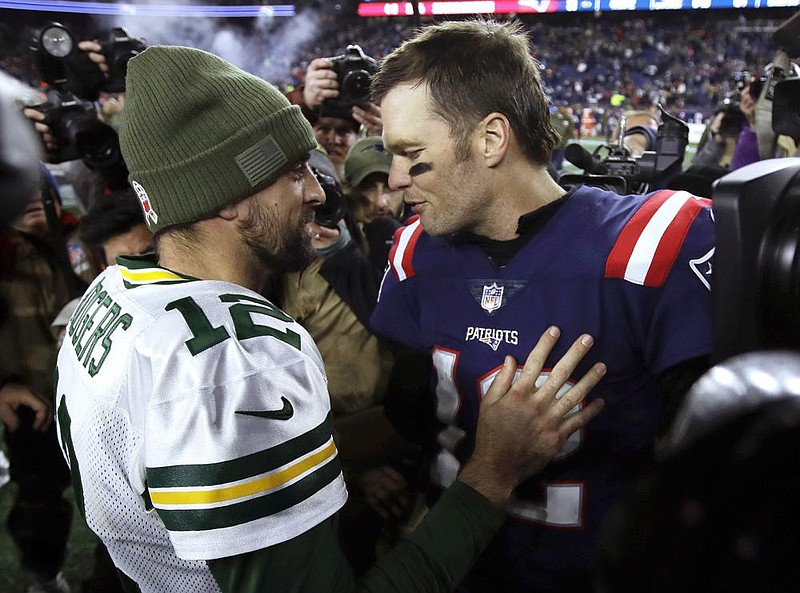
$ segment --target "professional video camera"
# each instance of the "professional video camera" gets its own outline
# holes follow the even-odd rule
[[[35,38],[32,48],[41,80],[49,85],[46,95],[46,102],[31,107],[40,111],[45,115],[44,123],[50,127],[57,146],[55,150],[47,151],[47,162],[56,163],[83,158],[89,165],[101,167],[116,162],[119,155],[118,139],[115,131],[98,120],[95,105],[90,101],[82,99],[70,91],[70,83],[67,73],[66,60],[76,49],[74,38],[66,28],[57,23],[52,23],[40,31]]]
[[[658,184],[680,170],[688,142],[689,125],[669,113],[659,104],[662,122],[658,127],[654,151],[645,151],[641,156],[633,156],[624,145],[624,133],[621,133],[616,145],[602,145],[591,154],[579,144],[569,144],[565,150],[565,158],[574,165],[584,170],[584,174],[564,174],[559,179],[559,183],[563,185],[582,184],[600,187],[622,194],[647,192],[650,186]],[[623,117],[620,124],[620,129],[625,130],[625,122]],[[605,157],[597,156],[605,151]]]
[[[717,182],[712,196],[716,227],[716,246],[712,292],[714,320],[713,362],[719,362],[737,354],[758,350],[782,348],[800,350],[800,213],[800,158],[772,158],[753,163],[723,177]],[[800,57],[800,12],[775,31],[773,39],[780,48],[760,96],[771,100],[773,133],[800,139],[800,76],[785,77],[790,71],[788,56]]]
[[[333,69],[336,73],[339,86],[339,97],[325,100],[325,106],[334,109],[348,109],[353,106],[367,104],[370,98],[370,88],[373,75],[377,72],[378,64],[374,58],[367,56],[359,45],[352,44],[347,46],[344,54],[328,58],[333,64]]]

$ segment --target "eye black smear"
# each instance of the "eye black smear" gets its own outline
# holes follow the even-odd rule
[[[428,172],[432,170],[433,168],[432,164],[423,162],[413,165],[409,170],[409,174],[412,176],[417,176]]]

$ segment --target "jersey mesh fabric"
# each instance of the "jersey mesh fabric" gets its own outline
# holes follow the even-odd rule
[[[85,467],[80,467],[83,475],[97,475],[100,479],[83,482],[87,524],[102,539],[116,565],[126,574],[134,578],[142,591],[195,591],[199,593],[212,593],[220,590],[204,562],[182,560],[175,555],[167,533],[155,512],[146,512],[144,498],[137,496],[119,466],[109,463],[109,459],[135,459],[140,456],[143,438],[132,430],[129,420],[123,412],[98,405],[92,409],[83,430],[73,434],[73,441],[82,441],[82,449],[89,452]],[[107,501],[113,497],[115,505],[108,505]]]

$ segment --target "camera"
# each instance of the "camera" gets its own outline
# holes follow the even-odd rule
[[[714,335],[713,362],[718,362],[735,355],[763,349],[800,349],[800,188],[800,158],[774,158],[757,161],[717,180],[712,198],[717,241],[712,289]],[[800,12],[776,29],[774,40],[780,48],[769,72],[765,97],[772,100],[772,129],[774,133],[800,140],[800,77],[787,56],[800,56]]]
[[[143,51],[147,47],[143,39],[130,37],[124,29],[118,27],[112,29],[108,40],[101,42],[102,51],[109,67],[109,75],[103,89],[107,92],[114,93],[124,92],[128,61]]]
[[[311,170],[320,184],[325,194],[326,199],[324,203],[315,207],[314,214],[314,222],[322,226],[333,229],[338,228],[338,223],[346,215],[347,204],[340,185],[336,179],[322,171],[320,168],[310,165]]]
[[[601,145],[591,154],[578,144],[569,144],[565,150],[565,158],[574,165],[584,170],[584,174],[564,174],[558,179],[561,185],[579,184],[590,185],[625,194],[633,192],[645,193],[650,186],[656,186],[680,171],[688,141],[689,128],[685,122],[667,112],[660,104],[661,123],[658,127],[654,144],[655,150],[643,152],[641,156],[631,155],[623,143],[625,134],[621,134],[616,145]],[[606,156],[598,157],[604,151]],[[624,130],[624,120],[620,127]]]
[[[717,183],[712,198],[717,241],[712,289],[714,336],[713,359],[718,362],[737,354],[759,349],[780,348],[800,349],[800,246],[800,158],[779,158],[756,162],[722,177]]]
[[[370,88],[373,75],[377,72],[378,64],[374,58],[367,56],[359,45],[352,44],[347,47],[343,55],[327,58],[333,63],[333,69],[336,73],[339,86],[339,96],[334,99],[327,99],[324,107],[336,110],[349,109],[353,106],[367,104],[370,99]]]
[[[722,112],[723,117],[720,123],[719,130],[720,135],[724,137],[737,138],[747,122],[746,118],[740,107],[738,101],[732,101],[726,98],[715,113]]]
[[[750,72],[745,71],[733,73],[732,81],[737,93],[741,93],[745,88],[749,87],[749,92],[750,96],[756,99],[761,95],[764,85],[767,81],[767,77],[762,75],[758,77],[753,76]]]
[[[47,162],[56,163],[83,158],[90,166],[101,167],[116,162],[119,156],[119,147],[116,132],[109,126],[99,121],[94,103],[80,98],[71,91],[67,73],[66,59],[76,51],[75,39],[66,28],[58,23],[51,23],[40,31],[34,39],[32,49],[41,80],[48,85],[45,102],[31,107],[41,111],[45,116],[44,123],[49,126],[57,144],[57,149],[47,151]]]

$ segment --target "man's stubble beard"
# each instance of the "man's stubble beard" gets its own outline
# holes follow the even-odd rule
[[[306,230],[306,225],[313,220],[313,209],[305,208],[296,226],[287,226],[285,222],[280,221],[273,210],[267,210],[260,208],[252,208],[248,217],[242,220],[239,229],[255,260],[269,272],[287,273],[300,271],[306,268],[314,258],[315,253],[311,245],[311,239]]]

